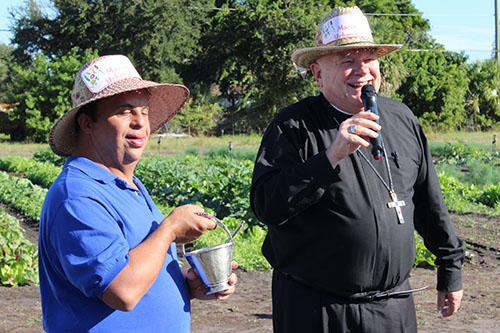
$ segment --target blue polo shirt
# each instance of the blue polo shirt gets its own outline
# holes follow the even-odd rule
[[[86,158],[71,156],[67,160],[61,173],[48,191],[42,209],[39,231],[39,270],[44,329],[49,332],[190,332],[190,301],[188,289],[178,263],[175,244],[172,243],[156,281],[132,311],[124,312],[112,309],[100,300],[109,285],[127,264],[129,260],[128,252],[147,238],[163,220],[163,216],[140,181],[134,177],[134,181],[140,190],[133,188],[124,181]]]

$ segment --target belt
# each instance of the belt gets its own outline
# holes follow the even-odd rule
[[[278,270],[278,272],[302,285],[314,289],[323,293],[328,293],[334,296],[346,299],[353,303],[367,303],[381,300],[391,298],[400,298],[407,297],[411,294],[427,289],[430,286],[427,286],[415,289],[401,290],[396,290],[401,285],[407,281],[407,280],[404,281],[399,285],[385,291],[375,291],[355,293],[341,292],[336,292],[321,290],[315,286],[311,283],[291,274],[284,272]]]
[[[347,297],[351,300],[355,302],[359,302],[366,303],[389,298],[400,298],[409,296],[410,294],[424,290],[428,288],[427,286],[419,288],[400,291],[384,291],[370,292],[364,295],[356,294]]]

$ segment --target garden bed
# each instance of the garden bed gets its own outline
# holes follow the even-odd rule
[[[436,293],[434,289],[436,281],[436,270],[420,268],[414,269],[411,275],[412,286],[417,287],[429,285],[429,289],[415,295],[419,332],[496,332],[500,323],[500,287],[498,278],[500,274],[499,232],[500,224],[498,219],[476,214],[452,215],[458,235],[469,243],[467,260],[464,266],[464,296],[461,309],[455,316],[443,319],[436,310]],[[192,304],[192,332],[206,333],[241,332],[272,332],[271,289],[271,271],[246,271],[236,270],[239,280],[237,292],[224,302],[215,301],[205,302],[194,300]],[[0,332],[42,332],[41,311],[38,286],[13,287],[0,287]],[[23,225],[31,239],[36,233],[27,225]]]

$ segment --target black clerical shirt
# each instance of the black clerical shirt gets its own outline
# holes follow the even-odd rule
[[[255,164],[251,190],[251,206],[256,215],[269,229],[263,247],[263,253],[274,268],[298,278],[319,289],[337,294],[366,292],[393,288],[407,279],[415,259],[414,228],[423,236],[426,246],[437,256],[438,274],[438,291],[456,291],[462,289],[461,270],[464,254],[464,245],[456,236],[442,195],[425,136],[417,120],[409,108],[395,100],[379,97],[378,104],[382,136],[389,162],[394,188],[399,200],[405,200],[405,206],[401,207],[406,223],[399,224],[395,208],[388,208],[387,203],[392,201],[388,190],[359,153],[348,155],[334,170],[324,153],[336,137],[338,125],[334,118],[340,123],[348,117],[331,106],[323,95],[304,99],[280,111],[267,128],[262,140]],[[384,158],[374,161],[369,148],[360,148],[389,186],[388,172]]]

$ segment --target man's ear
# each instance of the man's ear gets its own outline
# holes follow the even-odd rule
[[[313,62],[310,67],[312,73],[316,81],[321,88],[323,87],[322,82],[321,72],[321,68],[319,64],[317,62]]]
[[[78,117],[77,121],[81,131],[86,134],[89,134],[92,127],[93,123],[92,119],[87,114],[83,113],[82,113],[78,115]]]

